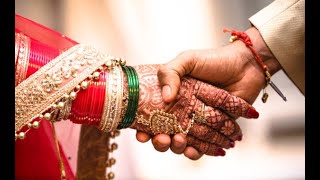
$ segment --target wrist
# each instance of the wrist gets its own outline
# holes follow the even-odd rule
[[[245,83],[247,88],[255,89],[256,97],[260,90],[266,86],[266,77],[264,69],[260,66],[266,65],[269,72],[273,75],[276,71],[275,66],[269,64],[277,64],[273,63],[275,59],[264,43],[259,33],[256,29],[248,29],[243,35],[242,32],[232,30],[231,35],[233,36],[231,40],[232,43],[227,46],[227,49],[233,49],[235,53],[236,57],[235,66],[233,69],[237,70],[239,75],[240,79],[249,79],[250,83],[249,84]],[[260,56],[260,60],[255,58],[259,58]],[[250,40],[247,39],[249,36]],[[253,102],[252,98],[250,101]]]
[[[247,35],[245,41],[247,45],[250,49],[251,50],[254,57],[253,58],[257,60],[257,62],[263,70],[265,75],[265,78],[267,83],[266,85],[270,84],[270,85],[278,94],[286,102],[286,98],[282,93],[271,80],[271,76],[277,72],[282,69],[282,68],[279,62],[268,47],[261,35],[259,31],[254,27],[250,27],[246,32]],[[267,101],[268,95],[265,91],[261,100],[265,103]]]
[[[253,47],[260,57],[265,65],[266,65],[271,75],[275,74],[278,71],[282,69],[281,65],[280,64],[267,45],[263,39],[259,31],[254,27],[250,27],[250,28],[245,31],[245,32],[250,38],[252,42]],[[255,58],[250,50],[250,49],[247,48],[247,52],[245,53],[248,59],[254,61],[255,61]]]

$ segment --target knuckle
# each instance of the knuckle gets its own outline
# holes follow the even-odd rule
[[[188,49],[190,50],[185,50],[178,54],[180,55],[177,56],[182,56],[186,57],[193,56],[195,51],[196,50]]]

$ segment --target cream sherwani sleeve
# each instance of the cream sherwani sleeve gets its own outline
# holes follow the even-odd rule
[[[250,16],[249,20],[259,31],[267,45],[283,67],[283,69],[288,76],[304,95],[305,91],[305,23],[305,0],[275,0],[275,1],[251,17]]]

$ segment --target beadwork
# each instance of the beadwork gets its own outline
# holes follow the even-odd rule
[[[194,122],[194,116],[192,119],[189,123],[186,129],[187,130],[183,130],[181,126],[177,120],[177,117],[173,114],[168,113],[158,110],[154,110],[150,113],[150,117],[148,119],[144,119],[143,115],[138,115],[136,116],[137,120],[137,122],[150,127],[151,130],[154,135],[159,134],[165,133],[170,135],[180,133],[187,135]]]
[[[82,89],[86,89],[87,85],[85,79],[103,64],[107,65],[111,58],[106,56],[90,46],[84,45],[76,45],[63,53],[22,82],[15,88],[15,131],[18,132],[23,127],[33,120],[38,117],[43,117],[50,121],[52,117],[50,113],[44,113],[52,108],[55,108],[55,104],[63,99],[65,95],[72,93],[75,89],[79,90],[77,85],[81,84]]]

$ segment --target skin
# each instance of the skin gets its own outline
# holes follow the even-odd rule
[[[232,95],[226,91],[211,85],[187,76],[182,78],[181,85],[176,99],[170,103],[166,103],[163,99],[161,93],[161,87],[157,75],[160,65],[141,65],[135,67],[139,80],[139,100],[137,114],[142,116],[147,120],[153,110],[158,110],[175,115],[183,130],[185,130],[192,118],[192,114],[196,112],[203,112],[207,117],[200,122],[195,122],[186,136],[181,134],[181,136],[187,140],[186,145],[200,153],[213,156],[225,156],[224,150],[234,146],[235,141],[241,140],[242,132],[234,117],[241,116],[247,118],[257,118],[259,114],[255,110],[251,105],[242,99]],[[137,122],[137,118],[135,118],[133,123],[130,128],[134,129],[149,136],[155,135],[151,130],[149,126]],[[80,94],[74,103],[78,101],[83,102],[82,98],[90,97],[90,88],[94,88],[95,84],[91,84],[88,89]],[[89,118],[78,118],[77,123],[71,119],[69,119],[75,123],[87,125],[91,124]],[[124,75],[124,93],[128,94],[128,85],[126,77]],[[87,105],[82,105],[84,109],[80,111],[84,114],[90,114],[90,108],[86,108]],[[169,149],[155,146],[157,150],[162,152]],[[95,102],[90,104],[98,104],[102,105],[102,103]],[[163,134],[159,137],[163,135],[170,138],[168,134]],[[157,144],[157,141],[153,141],[153,144]],[[99,101],[99,98],[94,99]]]
[[[234,146],[234,141],[239,140],[242,135],[241,129],[232,116],[240,116],[248,118],[253,118],[253,116],[250,112],[255,111],[256,115],[258,114],[251,105],[242,99],[232,95],[226,91],[217,88],[211,85],[189,77],[183,77],[181,83],[181,87],[178,92],[177,97],[175,100],[169,103],[164,102],[162,98],[160,84],[157,77],[157,72],[160,66],[158,65],[143,65],[135,67],[139,78],[139,97],[138,114],[143,115],[146,120],[149,117],[152,110],[161,110],[175,115],[184,130],[192,119],[192,113],[201,111],[204,104],[204,113],[208,116],[203,123],[194,123],[189,132],[184,138],[187,138],[187,145],[196,149],[202,154],[217,156],[220,155],[226,155],[223,149],[227,149]],[[131,128],[132,128],[152,136],[153,134],[149,127],[137,122],[136,118]],[[160,147],[157,150],[162,152],[168,150]],[[153,144],[157,144],[157,141],[153,141]]]
[[[264,74],[255,59],[250,49],[246,47],[242,41],[236,41],[228,45],[216,49],[196,50],[189,50],[181,53],[175,58],[160,68],[157,74],[162,88],[162,97],[165,102],[169,103],[175,100],[177,96],[177,93],[181,87],[181,78],[186,75],[214,85],[227,91],[231,94],[241,98],[251,104],[255,101],[260,92],[265,87],[265,81]],[[187,157],[194,160],[199,159],[202,155],[202,153],[187,145],[188,139],[178,134],[171,138],[163,134],[152,137],[152,142],[158,142],[153,144],[157,150],[160,149],[165,149],[170,147],[173,152],[178,154],[183,153]],[[245,31],[252,41],[253,47],[266,65],[271,75],[272,75],[281,69],[281,66],[263,40],[259,32],[254,26]],[[142,142],[148,141],[151,137],[147,134],[141,132],[137,132],[137,139]]]

